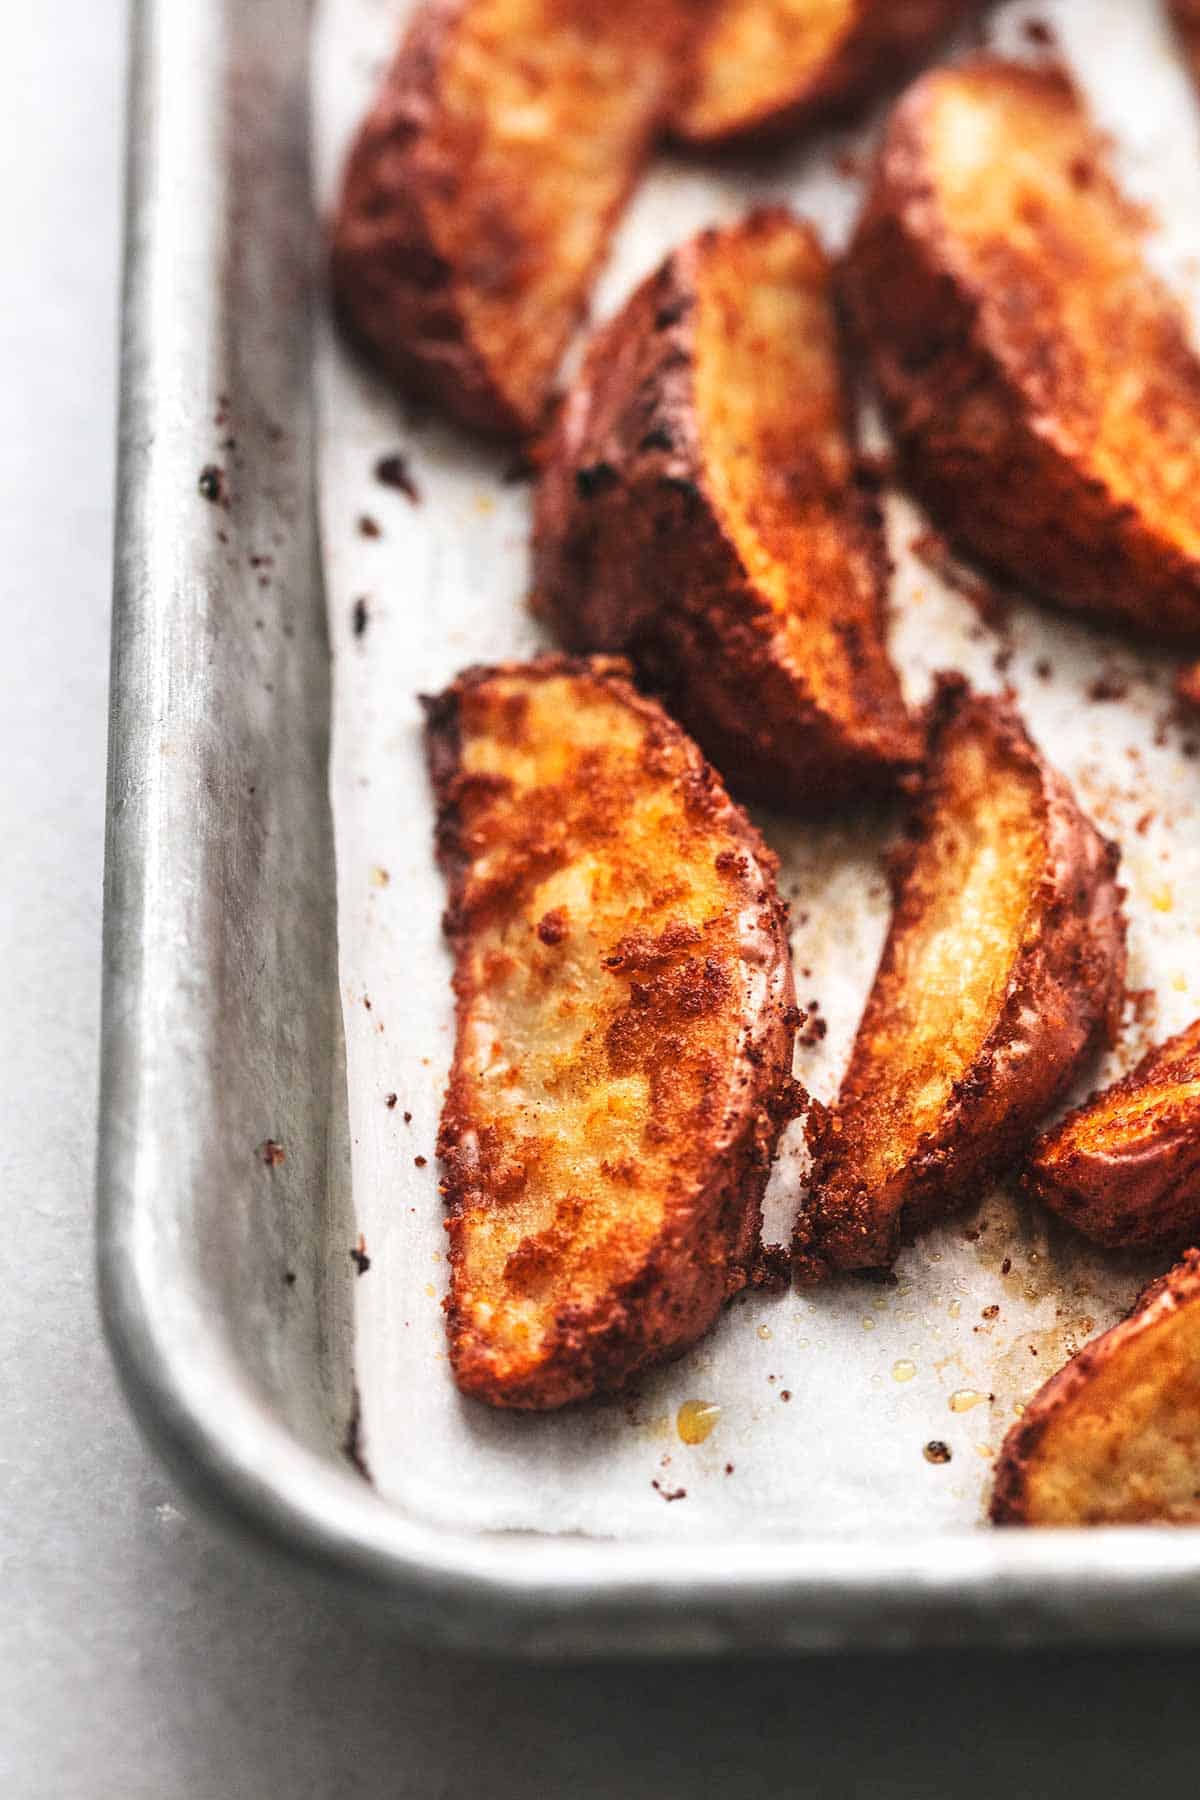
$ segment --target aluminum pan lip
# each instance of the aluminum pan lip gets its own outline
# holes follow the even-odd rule
[[[108,1339],[136,1414],[186,1486],[229,1524],[333,1584],[337,1591],[430,1642],[540,1657],[990,1644],[1193,1641],[1200,1637],[1200,1530],[957,1534],[937,1538],[661,1544],[443,1532],[407,1517],[333,1462],[304,1447],[256,1391],[188,1277],[183,1186],[168,1192],[155,1174],[178,1148],[148,1101],[169,1025],[174,969],[155,919],[182,879],[159,773],[150,766],[149,718],[169,718],[181,697],[162,654],[163,632],[183,592],[206,578],[181,499],[196,471],[199,416],[179,365],[181,343],[210,344],[221,317],[221,170],[195,166],[204,110],[216,97],[239,26],[237,0],[198,9],[141,0],[135,14],[110,770],[98,1240],[100,1291]],[[166,334],[160,280],[167,257],[178,260],[172,303],[195,311]],[[289,31],[308,33],[305,0],[269,0]],[[199,1084],[206,1072],[184,1041],[176,1073]],[[219,1096],[195,1092],[197,1118]]]

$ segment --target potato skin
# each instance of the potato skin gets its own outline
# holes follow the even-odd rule
[[[1105,1515],[1091,1516],[1083,1508],[1070,1516],[1046,1516],[1039,1493],[1039,1477],[1048,1437],[1060,1419],[1086,1400],[1097,1376],[1149,1334],[1155,1333],[1175,1312],[1200,1304],[1200,1250],[1189,1249],[1168,1273],[1147,1286],[1125,1319],[1087,1345],[1041,1388],[1007,1436],[997,1463],[990,1513],[991,1522],[999,1526],[1106,1522]],[[1128,1521],[1153,1522],[1154,1514],[1142,1508],[1126,1515]],[[1104,1424],[1111,1430],[1111,1416]]]
[[[896,83],[981,3],[976,0],[844,0],[845,20],[834,48],[814,66],[796,69],[796,78],[786,96],[780,98],[775,81],[769,94],[756,93],[752,79],[746,81],[747,90],[739,117],[716,124],[698,107],[695,83],[672,119],[671,134],[680,143],[698,149],[771,147],[805,131],[853,112]],[[770,0],[734,0],[734,4],[770,10]],[[702,90],[703,40],[694,55]],[[719,23],[721,5],[712,8]]]
[[[933,704],[928,771],[905,845],[892,866],[895,912],[837,1105],[811,1111],[808,1132],[812,1161],[808,1209],[797,1226],[794,1255],[801,1278],[814,1281],[834,1270],[890,1267],[903,1243],[1003,1172],[1021,1153],[1041,1118],[1050,1110],[1094,1048],[1113,1039],[1119,1024],[1126,968],[1123,892],[1115,880],[1119,854],[1081,812],[1066,782],[1042,760],[1012,708],[1002,699],[975,696],[958,680],[944,679]],[[895,1174],[881,1188],[866,1188],[855,1166],[859,1134],[874,1128],[870,1105],[874,1073],[865,1046],[878,1022],[879,986],[897,964],[904,939],[920,918],[925,899],[913,891],[910,875],[934,826],[938,759],[949,732],[965,727],[996,732],[1006,752],[1037,777],[1043,852],[1041,870],[997,1016],[974,1062],[955,1082],[935,1129],[924,1133]]]
[[[535,500],[534,604],[571,651],[627,652],[737,793],[797,813],[824,814],[851,799],[887,793],[919,761],[921,739],[886,654],[886,557],[878,511],[865,490],[848,481],[840,506],[846,565],[858,571],[857,615],[841,622],[851,670],[847,692],[853,718],[840,717],[819,699],[793,657],[783,654],[779,619],[765,599],[714,498],[714,478],[700,431],[696,394],[698,289],[705,258],[720,256],[724,233],[708,230],[683,245],[639,288],[622,312],[592,342],[582,371],[560,409]],[[815,237],[782,209],[763,209],[732,230],[742,234],[805,231],[813,257],[824,260]]]
[[[445,928],[456,953],[456,1047],[438,1141],[449,1215],[451,1286],[446,1306],[453,1375],[461,1391],[497,1407],[546,1410],[622,1388],[644,1365],[678,1356],[710,1327],[725,1300],[751,1280],[760,1260],[761,1202],[779,1132],[799,1102],[790,1074],[796,1020],[785,907],[774,887],[776,860],[740,809],[731,802],[697,750],[656,703],[639,695],[628,682],[629,666],[615,659],[544,656],[529,663],[467,669],[446,692],[426,702],[428,759],[438,807],[437,851],[451,890]],[[694,1119],[671,1118],[666,1100],[654,1114],[660,1142],[691,1134],[686,1148],[702,1178],[679,1179],[669,1190],[665,1219],[648,1254],[630,1254],[621,1277],[588,1306],[555,1297],[549,1341],[533,1356],[501,1346],[475,1321],[466,1288],[471,1210],[494,1205],[513,1146],[492,1142],[468,1073],[466,1049],[480,992],[471,960],[476,938],[487,929],[489,915],[510,905],[505,877],[481,905],[472,890],[472,860],[481,851],[480,824],[495,778],[463,772],[463,718],[500,683],[535,684],[559,680],[605,695],[645,732],[645,779],[669,785],[680,807],[725,860],[722,881],[736,901],[741,956],[755,972],[757,1002],[743,1017],[734,1063],[721,1071],[716,1092],[728,1098],[699,1143]],[[650,950],[640,968],[635,947],[620,950],[642,991],[643,1014],[669,1026],[671,1000]],[[619,883],[621,853],[608,831],[595,844]],[[521,731],[519,713],[511,707],[502,715],[505,730]],[[604,1040],[605,1017],[598,1014],[591,1034]],[[525,1131],[519,1153],[526,1156],[532,1140]]]
[[[453,275],[431,235],[424,197],[443,179],[431,144],[438,111],[441,61],[471,0],[427,0],[417,13],[353,146],[347,164],[331,253],[332,288],[345,326],[406,389],[437,400],[465,424],[488,435],[518,436],[529,423],[514,412],[470,337],[457,303]]]
[[[426,0],[418,9],[349,154],[331,248],[331,278],[337,311],[346,329],[404,389],[435,402],[472,430],[493,438],[519,439],[539,430],[563,350],[584,312],[591,278],[655,135],[659,115],[649,114],[599,221],[591,264],[581,273],[571,306],[536,317],[536,369],[515,386],[493,346],[480,340],[470,318],[470,297],[504,292],[515,271],[518,287],[547,249],[524,238],[516,196],[528,171],[506,191],[495,185],[474,241],[452,249],[436,221],[450,196],[460,205],[474,197],[463,186],[477,179],[472,161],[477,149],[468,123],[450,131],[449,73],[458,38],[469,29],[476,0]],[[652,0],[645,22],[646,52],[669,60],[683,41],[685,22],[676,0]],[[662,108],[672,96],[663,82]]]
[[[1151,1051],[1128,1075],[1064,1117],[1035,1143],[1024,1177],[1026,1191],[1094,1242],[1113,1248],[1177,1246],[1200,1237],[1200,1096],[1182,1094],[1157,1117],[1153,1132],[1122,1142],[1139,1102],[1179,1084],[1200,1082],[1200,1025],[1200,1021]]]
[[[912,85],[891,116],[847,263],[845,293],[888,414],[906,477],[947,535],[961,548],[1039,591],[1045,598],[1093,617],[1182,642],[1200,642],[1200,560],[1184,551],[1098,478],[1060,422],[1045,371],[1056,366],[1060,349],[1047,339],[1045,322],[1032,307],[1019,351],[1005,341],[988,285],[975,278],[943,216],[927,133],[942,83],[978,79],[996,92],[1027,93],[1072,111],[1078,104],[1065,76],[980,56],[952,70],[933,71]],[[1165,376],[1191,398],[1200,419],[1200,366],[1165,295],[1159,348]],[[1104,185],[1126,232],[1137,234],[1140,225],[1111,183],[1101,140],[1091,139],[1087,179]]]

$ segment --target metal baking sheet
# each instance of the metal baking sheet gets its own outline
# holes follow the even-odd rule
[[[308,8],[294,0],[188,10],[145,0],[137,20],[110,797],[100,1252],[109,1333],[138,1411],[186,1478],[245,1528],[431,1639],[543,1654],[1200,1635],[1200,1532],[996,1533],[980,1524],[990,1461],[1017,1406],[1074,1346],[1120,1314],[1148,1267],[1083,1251],[1002,1193],[912,1247],[889,1291],[850,1283],[734,1304],[712,1336],[625,1401],[546,1419],[496,1417],[455,1397],[441,1342],[442,1234],[432,1147],[451,1038],[448,986],[415,699],[467,662],[534,649],[540,637],[524,609],[528,490],[507,480],[504,460],[407,411],[336,342],[322,307],[306,148],[311,126],[321,203],[406,8],[377,0],[327,0],[317,16],[308,108]],[[972,605],[921,560],[921,519],[893,498],[894,649],[915,698],[938,666],[1016,686],[1033,730],[1126,853],[1137,1008],[1107,1074],[1198,1011],[1199,765],[1170,713],[1168,663],[1018,603],[1000,621]],[[1157,7],[1061,0],[1041,7],[1116,140],[1127,183],[1156,207],[1161,265],[1194,301],[1200,153],[1195,107]],[[797,1070],[822,1099],[834,1092],[884,927],[883,828],[807,828],[765,817],[794,907],[801,1000],[818,1001],[827,1036],[802,1050]],[[747,173],[660,162],[636,199],[596,299],[603,316],[679,236],[760,196],[788,198],[839,244],[854,213],[861,142],[847,137]],[[804,1177],[794,1139],[773,1181],[769,1226],[785,1232]],[[688,1398],[722,1408],[703,1446],[682,1443],[675,1414]],[[380,456],[406,455],[420,504],[373,479]],[[1018,48],[1030,8],[1007,6],[994,29]],[[372,1486],[344,1455],[352,1413]],[[951,1444],[953,1462],[935,1468],[920,1453],[932,1436]]]

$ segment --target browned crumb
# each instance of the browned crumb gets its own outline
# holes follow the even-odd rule
[[[422,496],[405,457],[397,452],[379,459],[375,467],[376,480],[400,492],[415,505],[420,504]]]
[[[262,1160],[269,1167],[274,1167],[283,1163],[286,1159],[286,1155],[283,1145],[271,1138],[267,1138],[261,1147]]]

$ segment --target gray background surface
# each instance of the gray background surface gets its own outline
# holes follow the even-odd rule
[[[535,1670],[445,1659],[375,1637],[211,1532],[184,1506],[128,1422],[99,1338],[91,1282],[91,1194],[95,1106],[124,22],[122,0],[50,0],[45,6],[5,6],[0,81],[3,297],[0,307],[0,576],[5,628],[0,670],[0,1184],[5,1208],[0,1277],[0,1794],[6,1800],[307,1800],[311,1796],[629,1796],[944,1796],[1126,1795],[1151,1780],[1170,1794],[1195,1792],[1199,1655],[993,1658],[975,1655],[754,1664]]]

